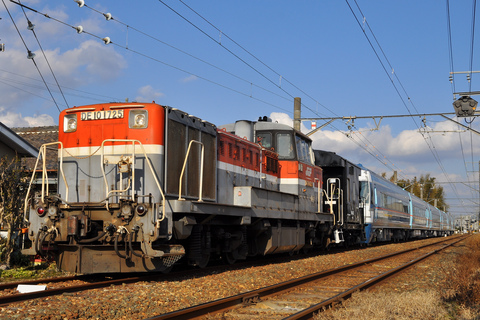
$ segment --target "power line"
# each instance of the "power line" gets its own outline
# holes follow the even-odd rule
[[[472,20],[471,35],[471,39],[470,58],[470,71],[473,71],[474,48],[475,29],[476,11],[476,0],[473,0],[472,7]],[[469,91],[473,90],[471,88],[472,82],[470,74],[469,89]]]
[[[450,9],[449,0],[446,0],[446,4],[447,26],[447,33],[449,54],[450,74],[450,81],[452,89],[452,93],[456,93],[455,84],[454,69],[453,50],[452,39],[451,28]],[[455,100],[455,94],[453,94],[453,100]]]
[[[268,65],[236,41],[226,34],[212,23],[188,5],[183,1],[179,0],[181,3],[210,25],[233,43],[264,66],[278,76],[279,78],[288,83],[305,95],[311,99],[319,105],[333,114],[336,115],[336,113],[319,102],[314,98],[306,92],[291,82],[281,74]],[[313,112],[313,110],[309,110]]]
[[[33,23],[29,20],[23,7],[22,6],[22,10],[24,14],[28,24],[28,29],[31,30],[40,48],[46,62],[58,87],[68,109],[69,106],[65,96],[60,86],[53,70],[50,64],[38,38],[34,29],[34,27]]]
[[[18,28],[7,6],[6,5],[4,0],[2,0],[2,1],[7,12],[10,17],[12,22],[26,49],[28,54],[27,57],[28,59],[32,60],[32,61],[47,89],[59,112],[61,112],[61,111],[57,103],[44,78],[38,66],[35,61],[34,56],[34,55],[29,49]]]
[[[288,113],[293,113],[290,111],[268,102],[230,87],[219,83],[209,79],[188,71],[181,68],[165,62],[161,60],[140,52],[114,42],[108,37],[101,37],[85,30],[79,26],[74,26],[32,8],[17,2],[10,0],[11,2],[21,6],[38,14],[42,15],[47,18],[56,21],[77,31],[77,33],[84,33],[103,41],[106,44],[111,44],[136,54],[143,57],[164,65],[187,74],[192,75],[212,84],[216,85],[234,92],[245,96]]]
[[[412,114],[406,103],[395,83],[389,73],[384,63],[380,57],[372,42],[362,26],[359,19],[357,15],[348,1],[349,0],[345,0],[348,6],[369,44],[374,53],[381,65],[384,71],[387,75],[397,94],[407,110],[409,114]],[[424,139],[432,154],[439,167],[443,173],[447,180],[449,180],[447,173],[443,165],[433,142],[429,133],[426,133],[431,141],[429,142],[423,132],[420,131],[420,133]],[[354,0],[361,15],[363,19],[374,38],[384,57],[391,69],[393,74],[395,73],[394,70],[380,45],[377,40],[372,30],[366,20],[365,16],[361,10],[356,0]],[[409,101],[416,111],[416,108],[407,92],[406,93],[405,89],[403,85],[395,74],[397,80],[404,91]],[[450,186],[456,195],[458,196],[458,192],[455,187],[456,186],[452,185]],[[412,119],[419,130],[420,128],[412,115]]]

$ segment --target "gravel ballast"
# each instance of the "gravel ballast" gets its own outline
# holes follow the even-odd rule
[[[353,249],[348,251],[335,253],[323,253],[316,256],[273,264],[238,269],[232,268],[199,277],[176,278],[172,276],[169,280],[154,282],[141,282],[55,296],[12,304],[5,307],[0,307],[0,319],[142,319],[241,293],[324,270],[369,259],[377,256],[418,246],[422,243],[434,241],[439,239],[427,239],[420,241],[385,245],[365,248]],[[438,267],[442,260],[450,259],[451,254],[437,254],[387,284],[393,290],[410,290],[415,287],[434,286],[442,275],[442,269]],[[457,247],[453,247],[449,252],[455,252]]]

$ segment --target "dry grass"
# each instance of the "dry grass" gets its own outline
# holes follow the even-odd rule
[[[480,235],[477,234],[466,241],[464,252],[458,255],[455,261],[443,268],[445,275],[440,290],[443,300],[449,303],[456,305],[465,310],[469,310],[480,319]]]
[[[353,319],[357,320],[368,319],[393,319],[397,320],[406,319],[449,319],[448,313],[441,304],[441,300],[438,293],[433,291],[427,292],[416,291],[412,293],[402,292],[404,293],[388,292],[360,292],[353,294],[351,299],[339,308],[333,311],[318,314],[315,319],[320,320]]]
[[[477,234],[466,241],[464,248],[452,261],[442,261],[439,267],[442,280],[437,283],[437,290],[422,289],[406,292],[389,291],[371,292],[359,292],[355,294],[336,309],[318,314],[315,319],[327,320],[353,319],[357,320],[370,319],[460,319],[465,320],[480,319],[480,235]]]

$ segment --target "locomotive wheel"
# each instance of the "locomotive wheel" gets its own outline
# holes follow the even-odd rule
[[[227,263],[231,265],[235,263],[236,261],[236,260],[231,252],[227,252],[223,254],[223,257]]]
[[[200,268],[205,268],[208,264],[210,260],[210,254],[208,253],[203,253],[201,259],[196,261],[196,265]]]

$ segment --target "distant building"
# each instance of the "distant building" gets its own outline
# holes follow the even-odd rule
[[[38,153],[38,149],[37,149],[30,143],[17,134],[12,130],[0,122],[0,158],[6,156],[9,158],[20,157],[18,158],[29,157],[37,157]]]
[[[58,126],[44,126],[40,127],[35,127],[13,128],[12,129],[16,134],[35,147],[39,149],[44,144],[58,141]],[[58,161],[58,145],[51,145],[46,148],[46,168],[48,176],[49,188],[50,192],[56,192]],[[22,160],[24,165],[27,170],[32,172],[34,170],[37,158],[26,158]],[[38,172],[42,171],[42,165],[41,161],[36,169],[37,173],[37,181],[34,181],[34,184],[41,185],[41,180],[42,176]]]
[[[476,215],[466,215],[464,216],[459,216],[455,218],[455,228],[459,231],[463,231],[467,232],[474,231],[478,231],[479,229],[479,225],[478,216]]]
[[[44,144],[58,141],[58,126],[43,126],[41,127],[34,127],[12,128],[15,133],[23,139],[38,149]],[[48,171],[56,172],[57,168],[57,164],[58,150],[57,146],[54,145],[47,147],[47,155],[46,159],[47,161],[46,166]],[[37,155],[35,155],[35,159],[26,159],[25,164],[27,170],[33,170],[36,160]]]
[[[2,123],[0,121],[0,158],[6,157],[9,159],[20,158],[24,164],[27,159],[35,159],[38,155],[38,149],[35,147],[28,141],[24,139]],[[6,236],[6,231],[1,229],[4,227],[0,223],[0,236]],[[2,205],[0,202],[0,210],[4,210]],[[18,233],[18,230],[14,232]]]

